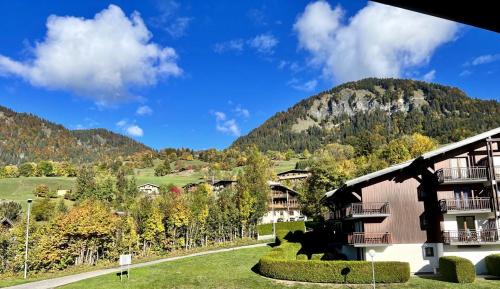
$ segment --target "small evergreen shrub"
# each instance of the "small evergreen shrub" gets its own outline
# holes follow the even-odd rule
[[[487,271],[489,275],[500,277],[500,254],[494,254],[487,256],[485,260],[486,264]]]
[[[281,231],[277,239],[279,245],[261,258],[258,265],[260,273],[265,276],[272,278],[296,281],[314,282],[323,283],[339,283],[366,284],[372,282],[372,268],[371,262],[363,261],[329,261],[321,260],[325,255],[315,253],[310,256],[312,260],[308,260],[307,254],[299,253],[302,246],[299,242],[293,244],[293,240],[299,240],[303,233],[302,231],[291,233]],[[375,268],[376,282],[381,283],[400,283],[407,282],[410,277],[410,270],[409,263],[403,262],[375,262]]]
[[[444,279],[451,282],[462,283],[470,283],[474,282],[476,274],[474,266],[470,260],[461,257],[453,256],[447,256],[439,258],[439,264],[440,272]]]

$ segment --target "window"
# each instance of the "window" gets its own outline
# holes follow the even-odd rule
[[[424,249],[425,257],[434,257],[434,248],[432,247],[425,247]]]

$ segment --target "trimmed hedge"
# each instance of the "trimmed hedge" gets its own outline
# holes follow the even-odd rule
[[[305,222],[303,221],[295,221],[293,222],[283,222],[275,223],[275,226],[276,232],[281,231],[287,231],[285,232],[294,231],[301,231],[305,232]],[[257,231],[259,235],[272,235],[273,233],[273,225],[274,224],[271,223],[267,224],[263,224],[257,225]]]
[[[476,274],[474,266],[470,260],[461,257],[453,256],[447,256],[445,257],[440,257],[439,262],[440,273],[447,281],[459,283],[470,283],[474,282]]]
[[[500,277],[500,254],[494,254],[487,256],[485,259],[487,271],[489,275],[497,276]]]
[[[320,260],[324,254],[312,254],[312,260],[307,260],[307,255],[303,254],[297,254],[301,248],[301,243],[292,243],[285,239],[298,234],[290,234],[285,237],[278,237],[278,242],[280,245],[261,258],[258,265],[260,273],[265,276],[272,278],[296,281],[314,282],[323,283],[338,283],[367,284],[372,282],[372,268],[371,262],[363,261],[326,261]],[[400,283],[407,282],[410,277],[410,270],[409,263],[403,262],[375,262],[375,270],[376,282],[381,283]]]

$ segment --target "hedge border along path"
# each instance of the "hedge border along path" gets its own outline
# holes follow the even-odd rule
[[[292,231],[305,231],[306,226],[304,221],[294,221],[290,222],[281,222],[275,223],[275,226],[276,232],[281,231],[287,231],[285,232]],[[272,235],[273,233],[273,226],[272,222],[267,224],[261,224],[257,225],[257,230],[260,236],[261,235]]]
[[[259,272],[263,275],[270,278],[297,281],[321,283],[339,283],[362,284],[368,284],[372,282],[372,273],[371,262],[363,261],[332,261],[310,260],[297,260],[296,256],[301,247],[300,243],[293,243],[289,242],[280,236],[278,236],[278,242],[280,245],[264,256],[259,261]],[[375,270],[376,282],[381,283],[403,283],[408,281],[410,277],[410,268],[409,263],[403,262],[375,262]]]
[[[487,271],[489,275],[500,277],[500,254],[493,254],[488,256],[487,256],[485,260]]]
[[[439,257],[439,266],[441,275],[448,281],[452,282],[461,283],[473,283],[475,279],[476,275],[475,268],[471,261],[462,257],[454,256]]]

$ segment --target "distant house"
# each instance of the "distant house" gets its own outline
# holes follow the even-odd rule
[[[237,182],[232,180],[217,180],[219,181],[215,181],[212,185],[214,193],[215,192],[219,192],[227,188],[234,188]]]
[[[306,220],[306,217],[301,213],[300,209],[300,205],[298,200],[299,192],[289,188],[286,186],[279,183],[270,181],[269,184],[271,191],[270,200],[269,200],[267,213],[261,218],[261,223],[269,223],[282,222],[302,220]]]
[[[71,193],[71,190],[62,189],[58,189],[56,192],[56,194],[59,198],[60,197],[67,195]]]
[[[185,185],[182,187],[185,192],[195,192],[199,185],[206,183],[205,181],[200,181],[202,182],[194,183],[189,183]]]
[[[143,193],[146,195],[159,195],[160,191],[160,187],[154,184],[148,183],[140,185],[137,187],[139,192]]]
[[[307,170],[296,169],[292,169],[277,174],[278,180],[281,181],[290,181],[294,182],[297,181],[301,181],[306,179],[312,174]]]
[[[0,230],[10,230],[14,225],[12,221],[8,218],[6,217],[2,217],[4,218],[0,219]]]

